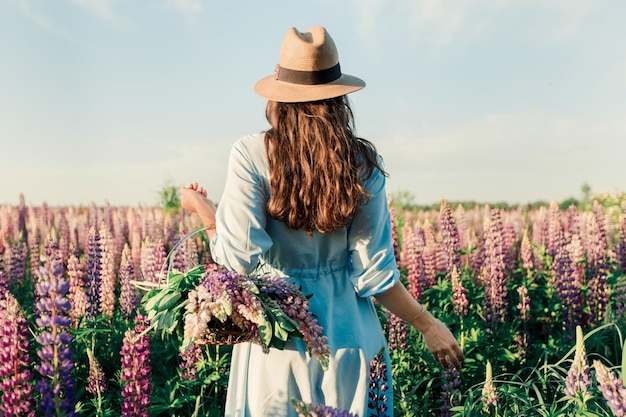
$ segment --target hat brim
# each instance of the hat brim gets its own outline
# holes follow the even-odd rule
[[[254,88],[255,93],[268,100],[288,103],[316,101],[342,96],[359,90],[365,87],[365,83],[361,78],[346,74],[342,74],[340,78],[329,83],[312,85],[295,84],[277,80],[274,75],[268,76],[263,78],[257,82]]]

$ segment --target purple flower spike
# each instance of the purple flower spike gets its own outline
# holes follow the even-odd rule
[[[298,417],[358,417],[358,415],[350,412],[333,407],[321,404],[308,404],[302,401],[293,398],[291,402],[295,409],[298,414]]]
[[[442,404],[440,409],[441,413],[441,417],[451,417],[453,414],[451,410],[454,407],[460,404],[461,395],[460,386],[460,373],[454,367],[450,366],[445,369],[443,377],[444,383],[442,387],[442,392],[441,396]]]
[[[390,409],[388,404],[391,385],[391,376],[388,371],[384,356],[384,350],[381,350],[374,359],[370,361],[370,367],[369,388],[368,397],[369,395],[368,409],[378,417],[388,417],[393,414],[393,409]]]
[[[61,260],[54,259],[46,261],[46,266],[40,269],[39,281],[35,289],[37,300],[35,308],[38,314],[37,322],[40,327],[40,332],[36,339],[40,347],[37,354],[41,362],[35,367],[42,377],[36,385],[41,395],[41,401],[39,406],[44,416],[75,416],[75,385],[71,375],[74,365],[72,359],[73,353],[70,347],[73,338],[65,331],[70,324],[69,315],[70,306],[65,297],[69,290],[69,285],[63,278],[63,269]]]
[[[598,387],[616,417],[622,417],[626,416],[626,388],[622,380],[616,376],[614,372],[613,372],[599,361],[594,359],[593,366],[596,371],[596,376],[598,383]]]

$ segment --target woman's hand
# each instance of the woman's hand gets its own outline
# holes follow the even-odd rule
[[[197,182],[191,183],[186,187],[180,188],[179,190],[181,197],[181,207],[190,211],[197,213],[201,206],[211,202],[207,198],[207,191],[203,187],[199,186]]]
[[[182,208],[198,214],[207,231],[208,236],[210,241],[216,233],[216,221],[215,217],[216,211],[216,206],[212,201],[208,199],[206,190],[197,183],[191,183],[188,187],[184,187],[179,189],[181,197],[181,206]]]
[[[454,366],[457,370],[461,369],[464,358],[463,352],[453,335],[444,323],[433,317],[432,321],[427,328],[421,331],[425,343],[436,361],[445,366]]]

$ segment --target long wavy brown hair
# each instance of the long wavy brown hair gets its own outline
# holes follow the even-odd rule
[[[369,196],[363,184],[376,168],[387,175],[378,162],[376,149],[370,141],[354,136],[354,119],[347,95],[321,101],[297,103],[267,102],[266,115],[271,127],[265,134],[265,147],[269,164],[271,189],[272,194],[267,207],[270,216],[287,224],[291,229],[304,229],[310,236],[314,230],[325,233],[349,224],[359,205],[368,203]]]

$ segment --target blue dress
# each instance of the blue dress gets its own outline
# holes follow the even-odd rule
[[[385,189],[385,177],[376,169],[365,184],[371,196],[369,203],[360,208],[349,226],[324,234],[315,232],[310,237],[304,231],[289,229],[283,222],[275,221],[266,213],[266,205],[270,196],[269,172],[262,133],[243,137],[233,147],[230,155],[224,193],[216,211],[217,233],[211,242],[211,252],[215,262],[237,272],[252,273],[261,262],[273,272],[301,287],[304,294],[311,294],[310,307],[327,337],[331,352],[329,368],[324,372],[317,359],[307,353],[303,342],[298,339],[288,343],[283,351],[272,348],[267,354],[255,343],[242,343],[233,347],[225,417],[297,416],[290,400],[295,398],[306,403],[322,404],[358,414],[359,417],[393,415],[393,396],[387,344],[371,297],[392,287],[399,279],[393,248],[390,217]]]

